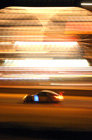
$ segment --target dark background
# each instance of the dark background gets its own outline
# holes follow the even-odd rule
[[[30,6],[28,7],[33,6],[38,6],[42,7],[41,6],[45,7],[48,6],[52,6],[50,7],[55,6],[53,7],[57,6],[59,7],[60,6],[81,6],[81,4],[80,3],[84,0],[6,0],[8,1],[4,0],[1,0],[0,3],[0,8],[3,8],[9,6]]]

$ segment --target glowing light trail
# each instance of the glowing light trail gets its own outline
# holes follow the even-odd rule
[[[81,5],[92,5],[92,3],[81,3]]]
[[[63,60],[59,59],[47,60],[37,60],[33,59],[35,60],[5,60],[5,61],[4,65],[9,66],[10,64],[10,66],[25,67],[39,67],[37,68],[42,67],[42,68],[45,67],[49,67],[47,68],[54,67],[89,67],[89,64],[87,60],[85,59],[61,59]]]

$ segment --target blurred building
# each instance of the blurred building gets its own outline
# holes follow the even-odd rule
[[[1,59],[5,58],[6,60],[9,56],[9,59],[25,58],[56,58],[60,59],[64,58],[65,59],[69,58],[80,59],[88,59],[91,63],[92,55],[92,13],[89,11],[82,8],[76,7],[69,7],[47,8],[19,7],[7,7],[5,8],[0,10],[1,11],[0,16],[0,49],[1,55],[0,59]],[[26,53],[23,57],[23,55],[26,51]]]
[[[40,80],[38,79],[46,80],[50,80],[55,81],[55,79],[58,81],[68,81],[73,79],[74,77],[77,77],[77,81],[82,78],[88,78],[87,80],[91,79],[92,74],[90,71],[92,64],[92,13],[85,9],[78,7],[7,7],[0,10],[0,60],[1,80],[10,78],[10,79],[14,78],[18,81],[18,78],[28,80]],[[75,71],[84,71],[85,75],[82,74],[82,76],[72,73]],[[66,74],[71,71],[72,72],[67,75]],[[74,80],[76,81],[76,78]]]

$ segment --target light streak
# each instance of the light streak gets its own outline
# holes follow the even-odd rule
[[[92,3],[81,3],[81,5],[87,5],[91,6],[92,4]]]
[[[64,97],[60,95],[61,96],[53,96],[57,99],[62,100],[64,99]]]
[[[89,67],[89,64],[87,60],[85,59],[60,59],[46,60],[40,60],[32,59],[34,60],[30,59],[28,60],[5,60],[5,63],[4,63],[7,67],[7,65],[21,67],[39,67],[37,68],[41,67],[43,68],[46,67],[50,67],[48,68],[53,67]]]
[[[27,71],[31,71],[29,72],[34,71],[45,71],[43,72],[47,71],[51,71],[49,72],[54,71],[55,71],[59,73],[60,71],[60,73],[63,72],[67,71],[68,72],[78,72],[76,71],[80,72],[78,71],[83,72],[81,71],[86,72],[92,72],[92,66],[86,67],[69,67],[65,68],[67,67],[63,67],[59,68],[61,67],[57,68],[59,67],[55,68],[46,68],[38,67],[34,67],[30,69],[30,67],[19,67],[5,66],[1,66],[0,69],[0,71],[24,71],[22,72]]]
[[[12,37],[27,37],[25,38],[30,37],[34,37],[38,38],[39,37],[44,37],[42,36],[38,35],[40,36],[27,35],[20,35],[22,36],[18,35],[20,36],[16,35],[6,35],[8,36],[3,35],[1,36],[0,34],[0,37],[9,37],[7,38]]]
[[[70,46],[68,45],[72,46],[77,45],[79,44],[76,42],[27,42],[17,41],[16,40],[15,45],[65,45]]]
[[[74,84],[70,83],[72,84],[64,83],[66,84],[62,83],[50,83],[50,85],[55,85],[59,86],[57,85],[64,86],[92,86],[92,82],[91,84],[85,83],[86,84],[81,83],[77,84],[77,83]]]
[[[12,45],[12,42],[0,42],[0,45]]]
[[[28,10],[35,9],[39,10],[37,9],[44,9],[42,10],[47,9],[71,9],[73,7],[21,7],[15,6],[17,7],[13,6],[8,8],[10,9],[10,8],[15,10],[18,9],[22,10],[23,9]]]
[[[10,77],[6,78],[8,77],[0,77],[0,80],[49,80],[49,78],[47,77],[36,77],[32,78],[28,77],[20,78],[22,77],[13,77],[15,78]]]

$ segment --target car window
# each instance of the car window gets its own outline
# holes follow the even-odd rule
[[[49,93],[48,91],[47,95],[50,96],[55,96],[59,94],[55,93]]]
[[[41,96],[47,96],[46,92],[39,92],[38,95]]]

